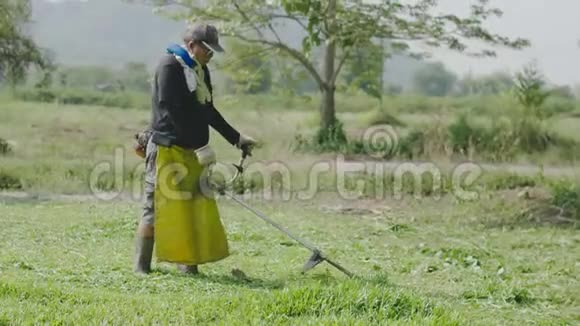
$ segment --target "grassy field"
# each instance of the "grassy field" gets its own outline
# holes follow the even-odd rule
[[[445,201],[347,202],[327,198],[314,202],[251,202],[257,207],[319,245],[357,275],[351,280],[324,264],[303,276],[299,272],[309,253],[229,201],[220,199],[220,208],[230,241],[232,256],[221,262],[202,267],[200,277],[181,276],[171,265],[157,264],[152,275],[140,278],[131,272],[133,233],[139,209],[135,202],[32,201],[4,199],[0,205],[5,227],[0,230],[2,245],[0,261],[0,320],[4,323],[128,323],[245,324],[249,323],[334,324],[372,324],[376,323],[450,325],[477,324],[571,325],[580,321],[578,272],[580,252],[580,235],[577,230],[549,227],[517,225],[519,204],[509,199],[492,199],[484,202],[453,204]],[[247,281],[229,276],[230,268],[240,268],[249,276]],[[333,211],[328,208],[350,206],[374,209],[369,211]]]
[[[326,184],[318,195],[310,200],[249,199],[250,203],[314,243],[357,275],[350,280],[324,263],[304,276],[299,272],[310,253],[227,199],[218,199],[233,254],[225,261],[201,267],[202,276],[190,277],[179,274],[173,266],[157,263],[153,274],[142,278],[131,273],[134,233],[139,214],[139,202],[123,196],[109,202],[90,197],[89,172],[101,162],[114,162],[115,149],[123,149],[123,174],[140,190],[142,162],[132,153],[132,135],[146,126],[150,112],[141,110],[19,102],[3,99],[0,103],[0,138],[6,139],[13,151],[0,157],[0,181],[7,176],[18,179],[22,187],[0,190],[0,310],[0,324],[273,324],[528,325],[572,325],[580,323],[580,259],[580,235],[577,222],[574,227],[552,219],[537,221],[521,214],[535,204],[535,191],[545,191],[543,176],[521,177],[506,174],[507,167],[523,173],[519,166],[499,165],[484,173],[478,201],[461,201],[448,193],[439,200],[427,193],[420,201],[407,194],[399,200],[390,193],[379,199],[364,194],[348,201]],[[308,169],[318,162],[335,159],[331,154],[297,153],[290,150],[296,133],[311,134],[317,125],[313,103],[307,99],[293,99],[284,104],[261,98],[222,98],[219,103],[225,117],[239,129],[265,142],[250,161],[255,162],[281,162],[291,170],[293,191],[308,183]],[[393,102],[393,112],[409,127],[420,126],[436,117],[443,120],[454,118],[451,101],[439,100],[440,112],[423,112],[424,101],[404,99]],[[372,102],[360,104],[345,98],[338,111],[350,135],[360,133],[372,118]],[[560,134],[580,140],[576,128],[579,119],[567,113],[551,117],[552,128]],[[236,162],[240,154],[212,130],[212,144],[222,162]],[[244,281],[230,275],[231,268],[241,268],[250,278]],[[432,162],[448,170],[457,163],[445,159]],[[566,170],[567,181],[577,177],[577,165]],[[564,171],[560,165],[546,167],[554,176]],[[558,163],[556,157],[543,160]],[[107,184],[99,190],[112,190]]]

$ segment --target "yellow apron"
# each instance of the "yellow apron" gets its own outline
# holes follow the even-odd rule
[[[160,261],[190,265],[194,265],[217,261],[229,256],[228,244],[215,199],[206,196],[201,192],[199,181],[203,169],[193,151],[176,146],[167,147],[158,146],[156,161],[156,186],[154,195],[156,258]]]

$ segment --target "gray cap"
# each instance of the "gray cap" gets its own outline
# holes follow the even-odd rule
[[[224,52],[223,47],[219,43],[219,38],[217,28],[214,26],[204,22],[199,22],[188,26],[188,27],[184,35],[184,42],[194,41],[201,42],[210,48],[213,52]]]

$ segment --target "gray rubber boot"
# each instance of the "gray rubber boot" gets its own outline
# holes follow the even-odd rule
[[[151,264],[154,245],[154,237],[147,237],[137,236],[136,250],[134,266],[134,272],[142,274],[146,274],[151,272]]]

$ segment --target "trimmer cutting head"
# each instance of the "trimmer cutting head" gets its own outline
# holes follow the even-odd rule
[[[349,271],[339,264],[324,256],[319,249],[313,248],[315,249],[309,248],[312,252],[312,254],[308,261],[304,265],[302,273],[306,273],[308,271],[312,269],[325,260],[329,264],[337,269],[349,277],[355,276]],[[307,248],[308,246],[302,244]]]
[[[315,250],[312,255],[309,259],[305,264],[303,268],[303,273],[305,273],[313,268],[325,260],[324,258],[318,250]]]

